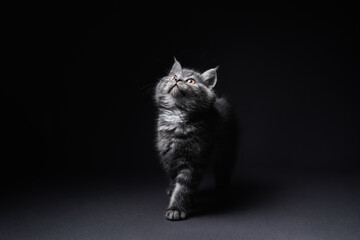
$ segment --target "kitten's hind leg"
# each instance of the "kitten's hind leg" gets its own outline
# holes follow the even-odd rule
[[[230,185],[233,175],[236,162],[236,145],[237,147],[236,135],[233,133],[227,135],[228,139],[224,140],[219,147],[219,151],[214,154],[215,159],[214,165],[215,169],[215,179],[216,189],[219,194],[222,195],[230,190]]]
[[[224,155],[222,159],[217,159],[219,160],[215,162],[215,183],[217,192],[221,194],[228,192],[230,189],[230,185],[233,173],[233,169],[235,164],[235,158],[233,157],[229,158],[229,156]]]
[[[169,181],[169,185],[166,191],[166,194],[169,196],[171,196],[175,186],[174,180],[170,179]]]

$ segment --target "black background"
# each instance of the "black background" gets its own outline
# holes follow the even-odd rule
[[[185,66],[203,71],[209,68],[219,65],[217,93],[226,95],[238,113],[241,136],[239,147],[239,169],[254,168],[297,169],[326,171],[359,171],[359,150],[360,136],[358,106],[359,26],[355,8],[350,4],[329,1],[325,3],[288,3],[218,4],[196,5],[187,3],[164,5],[118,3],[114,4],[68,4],[32,5],[18,7],[7,20],[5,39],[9,40],[5,46],[9,52],[5,66],[10,74],[2,80],[1,108],[2,116],[2,169],[7,173],[11,172],[16,180],[50,176],[91,171],[106,171],[111,170],[135,174],[154,171],[160,173],[154,149],[154,123],[156,111],[152,98],[152,88],[158,79],[164,75],[172,65],[174,56]]]
[[[0,238],[9,239],[99,239],[136,239],[144,239],[153,234],[158,239],[179,236],[181,231],[186,238],[202,239],[290,239],[295,235],[302,239],[358,239],[359,220],[358,195],[360,166],[359,87],[359,44],[360,40],[358,12],[353,3],[341,1],[286,3],[236,2],[231,5],[221,2],[211,3],[178,2],[159,4],[122,2],[116,3],[74,3],[20,4],[6,7],[2,29],[4,74],[1,80],[1,163]],[[205,205],[205,211],[187,222],[172,226],[164,220],[162,211],[166,206],[164,174],[158,162],[154,146],[156,110],[152,98],[154,85],[172,66],[175,56],[183,66],[203,71],[219,65],[217,89],[218,95],[225,95],[238,114],[240,138],[232,204],[225,204],[227,209],[218,209],[219,204]]]

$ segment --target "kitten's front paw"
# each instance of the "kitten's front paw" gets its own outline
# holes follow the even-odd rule
[[[174,221],[182,220],[186,219],[187,215],[185,211],[176,209],[168,209],[166,212],[165,217],[167,220]]]

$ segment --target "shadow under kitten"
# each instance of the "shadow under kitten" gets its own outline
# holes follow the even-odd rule
[[[193,217],[197,217],[206,215],[223,214],[246,211],[250,209],[258,207],[265,204],[270,200],[275,192],[274,186],[273,186],[268,183],[245,180],[240,181],[242,182],[232,184],[231,187],[224,191],[219,192],[219,191],[212,187],[201,189],[197,192],[194,198],[191,210],[189,212],[189,216]]]

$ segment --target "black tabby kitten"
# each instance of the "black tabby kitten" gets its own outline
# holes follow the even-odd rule
[[[225,189],[228,185],[235,157],[236,124],[228,103],[224,98],[217,97],[213,89],[217,81],[216,67],[201,73],[181,67],[180,63],[176,60],[168,76],[163,77],[157,84],[155,98],[159,110],[157,122],[157,148],[164,168],[170,179],[170,186],[167,193],[171,196],[169,205],[165,215],[168,220],[184,220],[187,216],[190,202],[197,187],[205,167],[210,162],[214,160],[216,185],[219,190]]]

